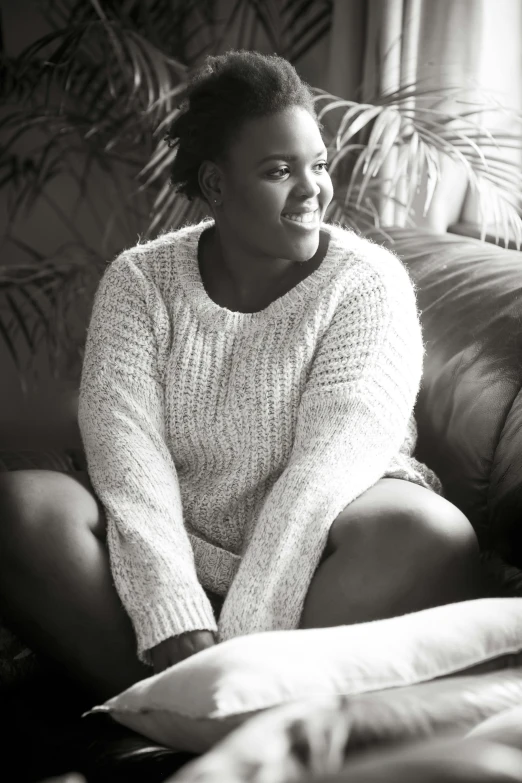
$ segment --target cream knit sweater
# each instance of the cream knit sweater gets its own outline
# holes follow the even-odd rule
[[[136,631],[139,657],[150,664],[149,649],[168,637],[199,629],[217,630],[219,640],[260,631],[298,627],[305,596],[323,551],[331,524],[343,508],[384,475],[401,477],[442,492],[437,476],[412,457],[417,432],[412,412],[420,384],[424,351],[413,284],[400,260],[393,253],[336,225],[322,224],[330,235],[329,249],[319,269],[265,309],[255,313],[233,312],[214,303],[203,286],[197,256],[199,236],[214,221],[204,220],[124,251],[108,266],[98,288],[89,327],[81,382],[79,422],[92,484],[107,514],[109,551],[115,585]],[[226,597],[218,627],[205,589]]]

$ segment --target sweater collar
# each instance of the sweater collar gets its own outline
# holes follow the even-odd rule
[[[173,259],[179,283],[191,305],[202,320],[215,329],[226,329],[237,330],[260,327],[266,324],[281,321],[301,306],[306,306],[327,284],[346,256],[346,238],[342,241],[349,232],[333,224],[321,223],[321,230],[326,230],[330,235],[328,248],[321,264],[315,271],[261,311],[250,313],[233,311],[219,305],[208,295],[201,277],[198,260],[199,240],[204,231],[214,225],[214,219],[206,218],[197,224],[184,227],[175,232],[176,242],[172,245],[174,255]]]

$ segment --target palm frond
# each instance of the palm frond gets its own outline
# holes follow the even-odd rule
[[[75,21],[93,17],[93,9],[90,3],[83,0],[36,0],[39,12],[53,29],[60,29]]]
[[[0,337],[12,345],[14,352],[11,356],[18,371],[23,374],[30,368],[21,366],[20,350],[27,353],[31,362],[43,343],[46,347],[51,370],[60,374],[67,370],[64,362],[73,360],[73,367],[77,370],[83,343],[77,326],[74,330],[71,326],[83,319],[77,317],[82,312],[86,318],[103,266],[93,254],[85,254],[85,247],[76,243],[64,243],[51,258],[44,257],[19,238],[11,237],[11,241],[25,249],[36,260],[31,263],[0,267],[0,313],[7,311],[8,316],[2,320],[3,329]]]
[[[21,390],[24,395],[27,394],[27,382],[25,376],[24,369],[21,364],[20,356],[20,352],[12,336],[12,330],[7,322],[5,317],[0,310],[0,338],[7,349],[8,353],[12,360],[17,373],[17,377],[21,386]]]
[[[357,206],[361,204],[371,180],[378,177],[391,153],[398,152],[398,164],[390,185],[393,190],[401,180],[407,191],[405,209],[410,212],[423,174],[426,174],[427,184],[423,208],[424,216],[428,211],[441,176],[440,158],[447,157],[457,162],[479,200],[486,200],[482,207],[483,233],[488,216],[493,218],[496,224],[518,235],[522,226],[519,195],[521,191],[522,178],[519,168],[512,162],[494,153],[508,149],[522,150],[521,134],[502,131],[496,134],[482,124],[480,117],[496,108],[496,103],[482,105],[466,101],[463,110],[459,111],[461,88],[444,92],[411,84],[386,94],[373,103],[360,104],[353,101],[341,101],[322,90],[316,90],[320,119],[333,110],[342,110],[330,147],[333,155],[329,169],[334,179],[346,158],[350,160],[351,171],[345,202],[350,200],[354,187],[358,187]],[[365,128],[369,128],[369,135],[356,158],[352,138]],[[450,99],[452,111],[432,107]],[[515,112],[504,110],[519,126],[522,120]],[[431,101],[429,107],[418,105],[418,97]],[[381,184],[384,199],[386,194]]]
[[[275,0],[248,0],[248,4],[252,10],[259,26],[265,34],[271,48],[275,51],[282,51],[284,47],[282,38],[281,21],[279,3]]]
[[[333,12],[333,0],[323,0],[319,2],[315,0],[287,0],[281,12],[283,19],[282,35],[288,40],[288,44],[283,53],[291,62],[296,62],[330,31]]]
[[[33,102],[41,96],[41,86],[46,86],[51,77],[54,88],[59,89],[69,102],[73,103],[83,100],[86,85],[98,85],[97,98],[103,85],[106,94],[112,96],[112,105],[114,112],[131,103],[135,109],[150,110],[152,103],[168,109],[173,87],[187,78],[187,66],[160,49],[139,32],[111,21],[104,16],[72,24],[63,29],[53,31],[28,46],[11,65],[22,82],[27,73],[34,73],[34,63],[40,61],[46,67],[40,68],[37,83],[33,75],[30,83]],[[90,111],[98,104],[88,103]]]

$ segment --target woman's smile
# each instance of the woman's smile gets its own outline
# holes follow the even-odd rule
[[[286,212],[281,215],[281,219],[286,224],[290,224],[291,228],[303,231],[311,231],[318,230],[320,226],[320,220],[321,214],[318,208],[314,210],[303,212]]]

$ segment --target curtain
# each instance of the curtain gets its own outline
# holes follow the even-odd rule
[[[483,88],[495,91],[497,99],[503,104],[521,108],[522,44],[522,3],[518,0],[372,0],[334,0],[333,18],[326,89],[332,93],[351,100],[369,101],[386,92],[416,81],[429,88],[469,87],[469,92],[459,97],[473,99],[474,91]],[[443,158],[441,162],[442,176],[427,215],[423,215],[424,182],[415,205],[415,224],[443,232],[452,224],[463,220],[477,222],[477,202],[468,190],[466,176],[453,161]],[[381,210],[381,219],[385,225],[405,225],[405,215],[400,207],[386,200]],[[394,159],[390,158],[385,176],[393,171]],[[452,108],[449,98],[443,108]],[[400,182],[396,196],[401,197]]]

